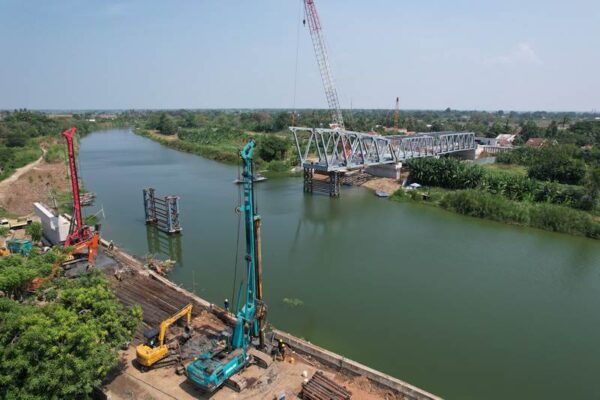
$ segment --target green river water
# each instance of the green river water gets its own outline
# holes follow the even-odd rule
[[[344,188],[340,200],[303,194],[300,178],[273,179],[257,185],[258,210],[263,219],[264,286],[270,321],[277,327],[449,399],[557,399],[600,398],[600,241],[512,226],[460,216],[431,207],[376,198],[372,192],[359,188]],[[163,258],[174,257],[179,261],[169,278],[208,300],[220,304],[226,296],[231,300],[237,231],[238,187],[231,182],[237,177],[237,167],[174,151],[124,129],[92,133],[83,139],[80,154],[81,175],[88,189],[98,194],[97,205],[104,207],[103,235],[138,256],[161,249]],[[181,196],[181,223],[184,230],[180,239],[168,239],[145,228],[142,195],[143,187],[155,187],[159,195],[174,194]],[[293,305],[283,299],[301,299],[302,305]],[[243,260],[240,256],[239,275],[243,272]]]

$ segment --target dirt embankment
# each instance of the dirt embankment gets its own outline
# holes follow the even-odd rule
[[[21,168],[8,178],[0,183],[0,207],[7,211],[8,213],[19,216],[25,216],[33,213],[33,202],[40,201],[49,205],[53,205],[52,194],[52,189],[56,192],[63,192],[69,190],[69,180],[66,166],[64,162],[48,163],[41,158],[36,161]]]
[[[376,191],[380,191],[392,194],[396,191],[402,186],[400,182],[390,178],[375,178],[365,182],[362,186],[369,189]]]

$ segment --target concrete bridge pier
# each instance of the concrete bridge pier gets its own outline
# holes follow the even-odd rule
[[[336,171],[321,171],[308,167],[304,167],[304,175],[303,186],[304,192],[326,194],[332,197],[339,197],[340,193],[341,173]]]
[[[449,153],[449,156],[460,159],[465,160],[475,160],[476,158],[476,150],[475,148],[473,149],[468,149],[466,150]]]
[[[400,161],[399,163],[389,164],[385,164],[370,166],[365,169],[365,172],[371,175],[379,177],[388,178],[399,180],[401,179],[401,174],[402,164]]]

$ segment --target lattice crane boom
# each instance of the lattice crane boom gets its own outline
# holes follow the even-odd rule
[[[331,112],[333,124],[337,127],[343,130],[345,129],[344,123],[337,91],[334,80],[326,46],[322,28],[315,4],[314,0],[304,0],[305,12],[314,49],[322,80],[329,108]]]

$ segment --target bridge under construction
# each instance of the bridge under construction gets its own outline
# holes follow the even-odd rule
[[[437,157],[448,154],[459,154],[473,159],[476,147],[474,132],[444,132],[426,133],[409,136],[399,135],[388,136],[350,131],[346,129],[323,30],[314,0],[304,0],[304,17],[303,24],[308,26],[316,58],[332,120],[331,129],[298,127],[290,127],[301,164],[304,170],[304,191],[309,192],[319,192],[328,194],[333,197],[339,196],[341,176],[353,170],[368,168],[373,172],[387,174],[399,171],[404,161],[420,157]],[[399,132],[399,98],[397,97],[394,118],[394,129]],[[327,179],[315,179],[315,173]],[[294,121],[295,112],[291,120]]]
[[[336,129],[296,127],[289,127],[294,137],[294,142],[304,173],[304,191],[309,192],[317,191],[326,193],[333,197],[339,196],[340,176],[350,171],[380,166],[389,166],[398,170],[404,162],[414,158],[427,157],[438,157],[451,154],[468,158],[474,158],[474,153],[477,146],[475,142],[475,134],[471,132],[439,132],[425,133],[408,136],[402,135],[393,135],[387,136]],[[316,191],[314,173],[329,176],[324,188],[319,187]]]

